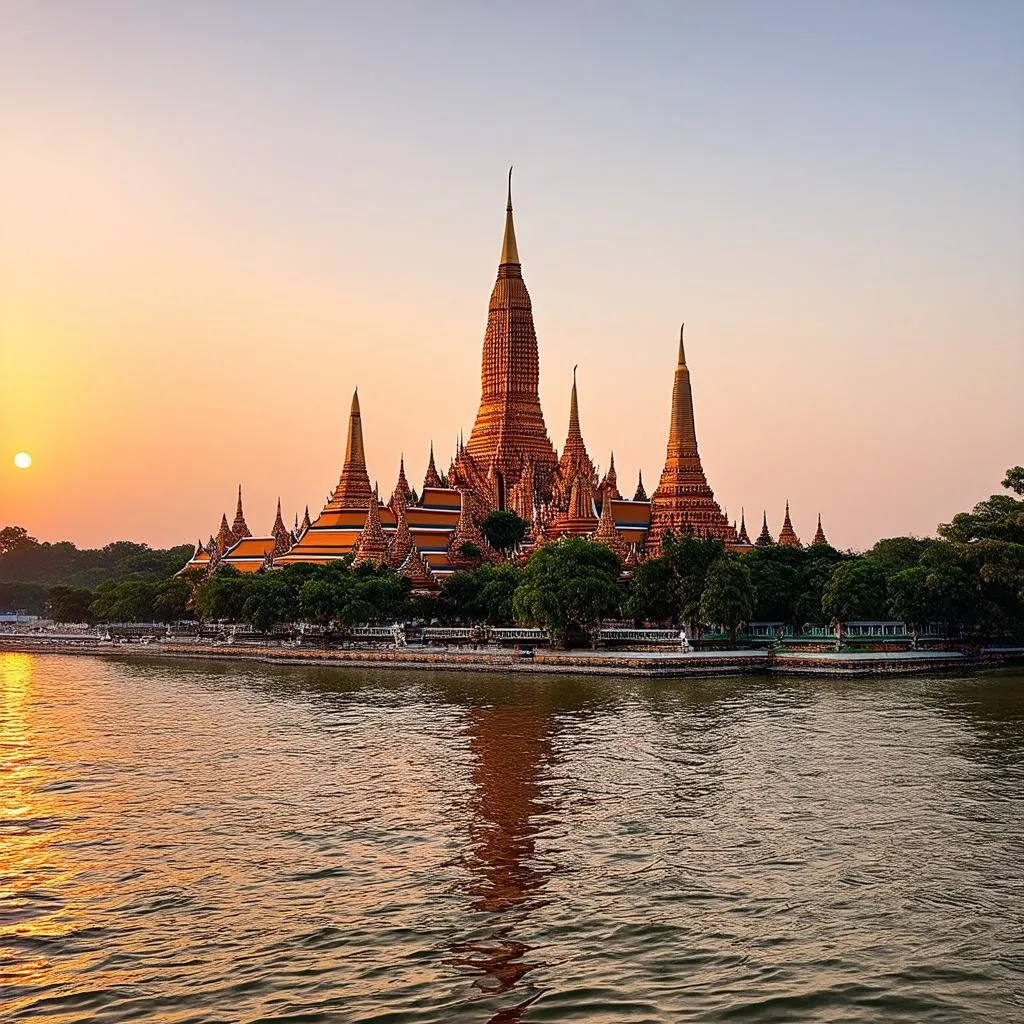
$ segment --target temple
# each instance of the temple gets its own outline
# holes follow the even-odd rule
[[[661,552],[667,534],[715,538],[736,552],[776,544],[800,547],[787,505],[783,527],[777,542],[768,529],[766,513],[758,540],[751,544],[743,512],[738,530],[719,505],[708,482],[698,447],[690,367],[687,363],[681,327],[669,408],[666,456],[657,487],[648,499],[641,471],[631,500],[619,493],[614,452],[602,477],[585,443],[577,369],[573,368],[567,431],[560,455],[551,441],[539,397],[539,350],[530,296],[524,280],[514,224],[510,170],[502,244],[483,337],[480,401],[468,442],[459,437],[445,474],[438,472],[432,440],[420,494],[409,485],[403,454],[386,504],[371,484],[358,389],[353,394],[345,431],[344,455],[338,481],[315,519],[306,511],[291,531],[285,527],[279,500],[272,528],[266,536],[253,537],[244,516],[240,485],[233,522],[223,514],[218,529],[205,545],[201,539],[183,572],[211,572],[224,565],[247,573],[302,563],[324,565],[337,560],[389,566],[409,579],[414,592],[435,592],[453,571],[504,557],[526,560],[537,547],[561,537],[587,537],[611,547],[622,559],[625,570]],[[515,511],[529,526],[521,548],[505,556],[491,549],[480,527],[488,514],[496,510]],[[827,544],[819,516],[813,544]]]

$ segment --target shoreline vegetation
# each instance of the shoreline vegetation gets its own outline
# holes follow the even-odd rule
[[[174,623],[177,634],[252,633],[273,651],[276,637],[298,644],[304,634],[316,634],[321,648],[339,645],[359,627],[410,623],[454,627],[532,627],[544,630],[554,649],[585,651],[588,665],[625,654],[595,653],[603,626],[662,628],[703,656],[755,655],[779,661],[797,654],[872,654],[845,631],[847,622],[890,623],[913,654],[937,654],[936,646],[977,664],[986,649],[1015,648],[1024,643],[1024,467],[1007,470],[1004,490],[938,527],[937,538],[887,537],[864,553],[842,552],[824,543],[805,548],[769,544],[736,554],[714,539],[666,535],[662,554],[625,571],[617,553],[603,544],[577,536],[543,544],[525,561],[493,552],[468,552],[464,566],[446,579],[439,595],[412,594],[409,581],[383,564],[342,559],[324,566],[300,564],[243,575],[233,568],[179,574],[192,553],[190,545],[159,551],[121,540],[97,551],[80,551],[71,543],[41,544],[19,526],[0,529],[0,610],[105,628],[124,623]],[[638,651],[635,657],[664,665],[672,651]],[[900,646],[888,644],[888,665]]]

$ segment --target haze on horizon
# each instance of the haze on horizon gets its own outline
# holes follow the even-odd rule
[[[539,333],[542,408],[556,448],[564,444],[573,364],[578,364],[582,434],[603,471],[613,447],[622,492],[632,492],[638,467],[652,490],[664,458],[679,322],[685,320],[702,461],[719,502],[757,532],[763,507],[777,533],[786,498],[805,543],[820,511],[831,542],[860,549],[882,536],[932,533],[937,524],[989,494],[1024,453],[1024,61],[1024,7],[1014,3],[683,3],[516,5],[444,4],[7,2],[0,38],[0,520],[89,547],[125,537],[164,547],[208,535],[243,484],[250,527],[265,532],[280,494],[288,519],[307,504],[314,515],[338,479],[350,396],[358,384],[371,474],[390,495],[402,451],[411,484],[419,487],[432,439],[443,471],[460,430],[470,431],[479,398],[481,345],[502,232],[507,166],[513,162],[517,238]],[[17,451],[33,455],[30,471],[13,467]]]

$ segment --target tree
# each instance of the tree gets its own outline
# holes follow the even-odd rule
[[[540,548],[527,563],[512,603],[517,621],[546,628],[552,636],[568,647],[583,640],[602,618],[616,614],[619,595],[617,581],[622,567],[617,555],[607,547],[581,538],[564,538]]]
[[[211,621],[224,620],[237,623],[241,618],[243,605],[248,595],[247,582],[237,570],[230,566],[222,566],[199,585],[193,597],[193,604],[197,617],[203,621]]]
[[[735,557],[726,556],[717,560],[708,570],[700,604],[701,620],[707,624],[721,624],[729,628],[730,642],[735,643],[738,624],[751,618],[754,607],[754,594],[749,571],[745,565]]]
[[[890,574],[917,566],[923,554],[936,541],[915,537],[897,537],[880,539],[867,554]]]
[[[769,547],[755,548],[744,555],[744,563],[748,569],[755,595],[755,608],[753,614],[758,621],[781,622],[796,625],[818,615],[808,616],[806,607],[799,607],[801,597],[804,593],[804,569],[810,555],[805,550],[786,546],[774,545]]]
[[[931,609],[927,588],[928,570],[920,565],[898,571],[890,576],[887,582],[887,611],[892,618],[906,623],[912,630],[915,635],[931,619]]]
[[[673,595],[677,603],[678,613],[691,627],[692,634],[698,637],[700,628],[700,602],[709,568],[726,553],[722,542],[714,539],[698,539],[687,533],[677,539],[669,532],[666,536],[661,557],[665,558],[671,570]]]
[[[678,592],[671,564],[666,559],[658,557],[641,562],[632,569],[625,599],[623,603],[623,614],[636,623],[678,621],[679,609]]]
[[[188,582],[180,578],[172,577],[159,582],[156,586],[152,602],[153,615],[156,621],[167,622],[174,622],[185,618],[187,614],[186,608],[191,594],[191,588]]]
[[[0,581],[0,611],[40,616],[46,613],[47,595],[47,588],[40,584],[17,581],[12,582]]]
[[[838,564],[823,591],[822,609],[828,620],[845,622],[852,620],[881,618],[885,610],[886,586],[886,575],[883,568],[868,557],[860,557]]]
[[[1012,491],[1018,495],[1024,496],[1024,467],[1020,466],[1016,466],[1007,470],[1006,476],[1002,482],[1002,486],[1007,489]]]
[[[967,572],[958,565],[938,566],[928,572],[925,583],[929,621],[941,622],[951,634],[958,635],[964,626],[974,619],[978,604],[977,592]]]
[[[808,549],[800,570],[800,588],[794,607],[795,616],[793,624],[801,627],[804,623],[818,623],[822,621],[822,600],[824,589],[832,575],[837,564],[842,561],[844,556],[830,545],[818,545]]]
[[[0,557],[14,552],[38,546],[38,542],[35,538],[30,536],[25,528],[18,526],[7,526],[0,530]]]
[[[485,538],[494,549],[506,553],[510,552],[523,541],[529,529],[529,524],[514,512],[497,510],[488,514],[481,525],[481,529]]]
[[[90,609],[94,596],[92,592],[85,589],[62,586],[51,587],[48,593],[48,600],[50,616],[55,622],[68,623],[84,623],[90,620]]]

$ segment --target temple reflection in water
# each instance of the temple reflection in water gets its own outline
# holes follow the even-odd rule
[[[555,809],[546,788],[553,760],[554,717],[552,709],[533,706],[513,705],[469,708],[465,729],[473,759],[468,848],[462,860],[471,911],[485,916],[466,938],[452,944],[449,964],[474,976],[482,998],[507,994],[514,1001],[494,1012],[491,1022],[515,1022],[541,991],[528,975],[544,963],[531,955],[531,947],[522,939],[530,913],[543,899],[543,892],[555,866],[537,851],[538,839],[550,822]]]

